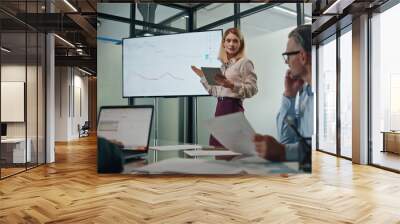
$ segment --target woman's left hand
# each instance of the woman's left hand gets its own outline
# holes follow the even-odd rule
[[[233,89],[234,87],[234,86],[233,82],[232,82],[225,77],[219,74],[218,73],[215,77],[215,81],[220,85],[226,88]]]

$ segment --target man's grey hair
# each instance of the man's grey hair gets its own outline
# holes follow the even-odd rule
[[[312,46],[311,40],[312,42],[311,33],[311,25],[300,25],[289,33],[288,37],[294,39],[307,53],[311,53],[311,44]]]

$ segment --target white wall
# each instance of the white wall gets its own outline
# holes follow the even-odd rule
[[[284,86],[284,78],[286,71],[288,68],[281,55],[286,49],[287,37],[289,32],[295,28],[291,27],[273,33],[255,37],[247,40],[247,55],[254,63],[258,79],[257,81],[259,91],[257,95],[244,101],[245,115],[255,130],[257,132],[271,135],[275,137],[277,136],[276,117],[280,107]]]
[[[78,128],[78,124],[83,125],[88,119],[88,78],[75,68],[67,67],[56,67],[55,96],[55,121],[56,125],[55,132],[55,141],[67,141],[79,138]],[[82,114],[79,113],[79,108],[75,106],[81,104]],[[77,90],[80,90],[80,96],[81,103],[79,103],[79,94]]]
[[[67,141],[68,139],[67,135],[68,131],[68,126],[67,122],[69,114],[68,113],[69,104],[68,102],[69,98],[68,93],[68,87],[70,83],[68,73],[68,67],[56,67],[55,70],[55,127],[55,141]]]

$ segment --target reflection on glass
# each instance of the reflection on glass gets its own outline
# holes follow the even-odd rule
[[[255,7],[257,7],[267,4],[265,3],[240,3],[240,10],[241,12],[251,9]]]
[[[29,157],[27,161],[27,167],[29,168],[33,167],[37,165],[38,153],[37,130],[37,90],[38,69],[37,65],[38,59],[38,51],[37,47],[38,43],[38,36],[36,32],[27,33],[28,52],[27,59],[28,59],[27,64],[26,88],[27,94],[27,109],[26,107],[27,115],[27,136],[28,152],[30,148]]]
[[[158,119],[157,117],[158,123],[158,138],[170,143],[171,144],[179,144],[180,140],[180,135],[183,131],[183,125],[181,125],[181,122],[185,122],[179,118],[184,117],[183,110],[179,109],[185,105],[180,104],[180,98],[179,97],[175,98],[160,98],[158,102]]]
[[[37,77],[38,85],[37,87],[38,91],[38,119],[38,144],[37,142],[38,155],[37,159],[38,164],[44,164],[45,162],[45,124],[45,80],[46,82],[45,75],[45,62],[46,58],[45,45],[45,35],[39,32],[38,49],[38,79]]]
[[[129,36],[130,29],[130,25],[127,23],[120,22],[109,20],[98,18],[99,24],[97,28],[97,33],[98,37],[105,37],[120,40],[123,38],[128,38]]]
[[[258,37],[280,31],[286,28],[294,27],[297,25],[297,21],[296,4],[281,4],[281,5],[273,7],[247,17],[242,18],[241,21],[242,26],[241,27],[242,31],[245,35],[246,39],[249,39],[254,37]],[[253,3],[249,5],[258,5],[261,3]]]
[[[25,108],[26,74],[26,38],[26,33],[2,33],[1,38],[1,44],[9,49],[9,52],[1,51],[2,56],[1,67],[1,103],[1,120],[3,124],[6,124],[6,133],[1,141],[1,172],[2,178],[25,170],[25,162],[30,161],[31,157],[30,145],[31,141],[26,141],[26,121],[24,116]]]
[[[138,3],[136,9],[136,20],[144,21],[149,23],[158,24],[169,26],[177,28],[186,29],[187,14],[182,14],[182,16],[171,20],[170,19],[183,12],[181,10],[163,5],[152,3]]]
[[[234,4],[230,3],[213,3],[197,11],[196,10],[197,22],[197,28],[207,25],[214,22],[233,15],[234,11]]]
[[[400,129],[400,107],[399,103],[400,89],[400,71],[398,57],[400,50],[400,46],[398,43],[400,30],[398,24],[400,20],[400,4],[398,4],[388,10],[380,14],[374,15],[371,20],[372,32],[372,71],[371,86],[372,90],[371,103],[371,114],[372,126],[371,124],[373,154],[372,155],[372,163],[397,170],[400,170],[400,155],[388,152],[382,152],[384,149],[382,132]],[[400,141],[397,146],[400,147]]]
[[[155,106],[155,100],[154,98],[136,98],[134,102],[134,105],[151,105],[155,107],[152,120],[153,120],[151,129],[149,146],[153,146],[157,145],[156,138],[156,123],[158,122],[156,118],[157,110]],[[152,151],[148,152],[151,153],[151,152]]]
[[[351,30],[340,37],[340,61],[341,65],[340,92],[340,103],[341,137],[341,155],[347,157],[352,158],[352,34]]]
[[[400,72],[399,74],[393,73],[395,74],[390,74],[390,130],[400,130],[400,101],[398,97],[400,96]]]
[[[318,79],[319,107],[319,119],[318,128],[319,134],[318,145],[319,149],[325,151],[336,154],[336,40],[333,40],[319,47],[319,56],[318,61],[319,69],[318,73],[319,75]]]
[[[203,145],[208,145],[209,141],[210,133],[205,125],[205,121],[210,119],[214,117],[216,105],[217,101],[215,97],[211,96],[209,97],[198,97],[197,104],[197,143]],[[235,23],[231,22],[211,29],[213,30],[222,29],[222,33],[223,32],[227,29],[234,27],[234,24]]]
[[[121,17],[130,18],[131,3],[98,3],[97,6],[97,11],[100,13],[102,13],[114,15]]]

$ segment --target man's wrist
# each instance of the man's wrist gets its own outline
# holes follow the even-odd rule
[[[287,97],[295,97],[296,95],[296,93],[292,93],[288,91],[284,91],[283,95]]]

